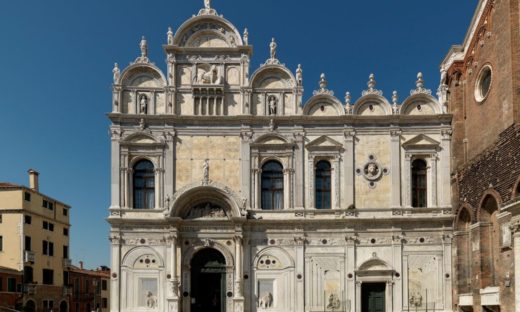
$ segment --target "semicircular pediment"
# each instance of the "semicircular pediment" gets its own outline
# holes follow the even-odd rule
[[[242,45],[242,40],[240,35],[236,28],[231,23],[219,16],[206,15],[204,16],[198,16],[189,20],[182,25],[177,32],[174,38],[174,44],[181,47],[201,48],[214,47],[234,47]]]

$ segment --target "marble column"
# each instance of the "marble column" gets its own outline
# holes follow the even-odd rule
[[[430,198],[431,202],[429,206],[431,208],[435,208],[438,206],[437,181],[438,176],[437,165],[437,154],[432,154],[430,158],[430,165],[431,179],[430,177],[431,185],[431,193]]]
[[[439,157],[439,172],[440,176],[439,191],[439,205],[444,208],[451,207],[451,183],[450,179],[451,175],[450,169],[451,165],[451,147],[452,129],[442,131],[441,150]]]
[[[240,179],[241,185],[241,193],[242,197],[246,200],[246,207],[242,208],[254,207],[252,202],[251,191],[251,159],[250,144],[252,143],[252,139],[253,133],[249,131],[245,130],[241,132],[240,156],[241,155]]]
[[[235,287],[234,292],[236,298],[243,298],[243,281],[242,283],[243,277],[243,237],[240,235],[236,235],[234,241],[235,239],[235,255],[236,259],[235,270]]]
[[[334,186],[333,190],[334,200],[334,204],[335,205],[330,208],[338,209],[342,208],[341,207],[341,191],[340,193],[341,186],[340,179],[341,175],[340,168],[340,157],[339,155],[334,158],[332,166],[334,175]]]
[[[178,283],[177,272],[177,234],[175,233],[170,236],[170,244],[171,242],[170,251],[170,271],[171,279],[170,277],[171,289],[171,294],[173,299],[178,299],[179,297]]]

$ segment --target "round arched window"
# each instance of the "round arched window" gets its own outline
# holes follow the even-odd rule
[[[479,102],[483,102],[487,97],[489,93],[491,88],[492,78],[492,70],[490,66],[486,65],[481,71],[477,79],[475,90],[475,99]]]

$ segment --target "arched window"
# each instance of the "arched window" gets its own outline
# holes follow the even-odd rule
[[[423,208],[427,207],[427,165],[425,161],[421,159],[417,159],[412,162],[412,207]]]
[[[151,209],[155,208],[155,182],[154,165],[150,161],[146,160],[141,160],[134,166],[133,181],[133,191],[134,207],[137,209]]]
[[[318,209],[331,209],[331,164],[327,161],[320,161],[316,164],[315,171],[315,196],[316,200],[315,207]]]
[[[261,187],[262,209],[267,210],[279,210],[283,209],[283,191],[284,193],[283,184],[284,184],[283,177],[283,169],[282,165],[278,162],[274,161],[268,161],[262,168],[261,183]]]

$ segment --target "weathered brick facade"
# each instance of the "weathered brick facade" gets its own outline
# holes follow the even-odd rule
[[[511,126],[499,136],[499,140],[493,145],[487,149],[472,161],[468,165],[457,171],[457,181],[459,188],[458,199],[461,204],[468,203],[473,209],[474,216],[478,215],[478,209],[483,198],[483,194],[487,191],[492,189],[500,195],[499,201],[503,203],[511,200],[515,192],[520,174],[520,125],[515,124]]]
[[[514,254],[520,255],[520,234],[517,227],[509,227],[520,219],[519,183],[520,179],[520,129],[519,118],[520,56],[519,15],[520,9],[518,0],[480,0],[463,45],[453,47],[441,66],[446,78],[443,82],[447,91],[447,107],[453,118],[453,138],[452,186],[453,206],[456,211],[453,260],[455,266],[454,293],[454,311],[520,311],[520,284],[517,291],[517,300],[515,303],[515,270],[517,275],[516,284],[520,283],[520,259],[515,260]],[[482,74],[487,67],[491,71],[490,88],[486,94],[481,93]]]

